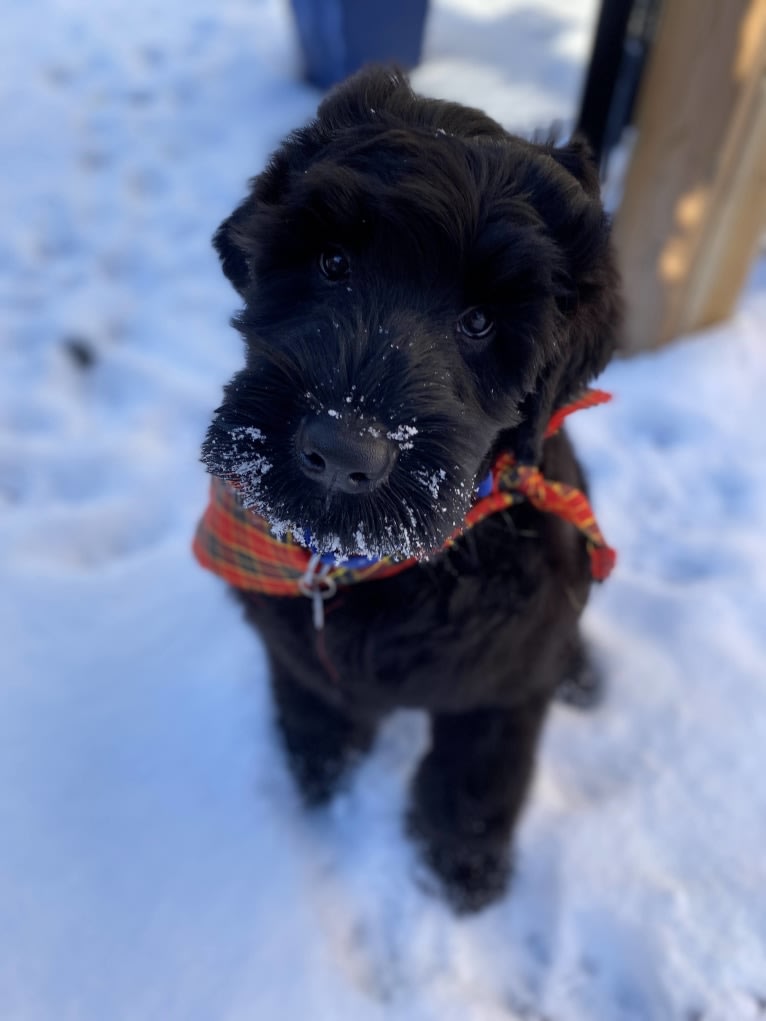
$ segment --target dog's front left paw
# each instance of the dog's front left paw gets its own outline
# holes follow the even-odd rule
[[[415,842],[425,863],[438,880],[443,895],[452,908],[459,914],[475,913],[497,901],[506,892],[511,875],[511,858],[508,846],[499,847],[453,837],[440,837],[428,832],[415,811],[411,810],[407,818],[407,830]]]

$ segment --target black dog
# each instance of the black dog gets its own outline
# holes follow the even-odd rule
[[[564,679],[586,666],[577,626],[591,583],[587,543],[573,524],[522,499],[455,537],[498,453],[512,451],[514,463],[540,467],[545,478],[583,489],[583,478],[565,434],[544,438],[552,414],[579,396],[610,359],[620,308],[617,279],[594,168],[582,143],[556,148],[515,138],[479,111],[416,96],[399,72],[377,69],[360,72],[326,98],[315,121],[289,137],[214,238],[224,271],[246,304],[234,322],[246,341],[246,366],[228,385],[202,451],[209,472],[236,485],[240,517],[256,511],[285,542],[286,555],[310,560],[302,547],[338,558],[338,577],[314,555],[300,584],[315,602],[274,592],[222,572],[235,586],[269,653],[279,723],[293,773],[309,804],[331,797],[350,762],[370,745],[379,721],[396,707],[418,707],[431,714],[432,743],[413,780],[408,824],[458,910],[476,909],[501,893],[508,874],[509,838],[532,774],[534,749],[551,698]],[[345,559],[385,558],[389,572],[359,584],[344,583]],[[235,536],[229,550],[235,567],[241,551]]]

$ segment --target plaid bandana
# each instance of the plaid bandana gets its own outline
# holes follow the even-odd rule
[[[313,598],[315,623],[320,629],[323,621],[322,602],[335,594],[337,587],[390,577],[418,564],[417,558],[395,561],[387,557],[377,559],[355,558],[336,564],[332,555],[324,557],[305,548],[291,537],[277,538],[264,518],[242,506],[234,488],[222,480],[213,478],[210,502],[197,530],[192,549],[198,561],[236,588],[271,596],[309,596]],[[540,511],[554,514],[574,525],[586,538],[593,579],[603,581],[609,575],[616,562],[616,552],[607,545],[599,528],[587,497],[581,490],[566,484],[546,479],[538,467],[517,463],[512,452],[503,452],[495,459],[490,475],[479,489],[479,497],[466,515],[464,527],[453,535],[445,545],[450,546],[460,534],[491,515],[526,500]],[[565,418],[575,411],[607,402],[612,396],[602,391],[588,390],[582,398],[558,410],[552,417],[545,434],[546,439],[558,432]]]

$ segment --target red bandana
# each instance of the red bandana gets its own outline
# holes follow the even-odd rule
[[[292,539],[275,537],[265,519],[242,506],[234,489],[224,481],[213,478],[210,503],[198,527],[193,546],[194,553],[201,565],[212,571],[236,588],[272,596],[314,595],[315,617],[321,627],[321,600],[334,594],[337,587],[389,577],[418,564],[417,557],[395,562],[387,557],[358,566],[322,564],[320,558]],[[586,495],[575,487],[546,479],[536,466],[517,463],[510,451],[498,456],[492,467],[492,491],[473,505],[466,516],[464,528],[448,539],[447,547],[467,528],[472,527],[490,515],[525,500],[541,511],[554,514],[573,524],[586,538],[593,578],[600,581],[608,577],[616,561],[616,553],[605,542]],[[612,398],[608,393],[590,389],[581,399],[562,408],[553,415],[545,434],[547,438],[558,432],[565,417],[577,410],[604,403]]]

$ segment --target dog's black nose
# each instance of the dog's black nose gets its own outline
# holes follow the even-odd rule
[[[385,428],[376,425],[360,423],[357,419],[352,425],[337,418],[321,416],[305,419],[298,430],[297,447],[300,464],[304,473],[327,488],[355,494],[369,492],[386,479],[393,465],[397,451],[396,445],[386,437]]]

